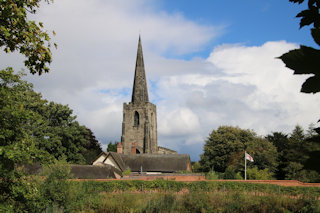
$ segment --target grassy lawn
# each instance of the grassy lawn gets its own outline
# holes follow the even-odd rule
[[[234,182],[194,182],[190,183],[159,180],[153,181],[117,181],[99,182],[95,181],[75,182],[70,181],[72,193],[66,209],[70,212],[320,212],[320,188],[316,187],[285,187],[267,184],[240,183]]]

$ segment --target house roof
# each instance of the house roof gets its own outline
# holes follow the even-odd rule
[[[121,169],[123,171],[129,168],[133,172],[140,172],[142,167],[142,172],[169,172],[184,171],[190,169],[190,159],[189,155],[185,154],[128,154],[128,155],[116,153],[111,153],[110,151],[110,155],[115,160]]]
[[[117,164],[121,171],[125,171],[127,168],[127,167],[123,161],[121,155],[118,153],[113,152],[109,152],[107,156],[104,161],[105,162],[108,157],[111,156]]]
[[[85,179],[99,179],[112,178],[116,178],[116,174],[121,175],[122,172],[114,167],[110,165],[106,165],[106,163],[104,166],[84,165],[71,165],[71,169],[70,173],[72,174],[74,178]]]
[[[92,164],[96,164],[95,163],[100,157],[104,155],[107,156],[108,154],[108,152],[101,152],[92,162]]]

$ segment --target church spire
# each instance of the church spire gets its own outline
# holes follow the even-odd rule
[[[138,46],[136,63],[134,80],[132,96],[132,98],[131,102],[135,104],[137,104],[147,102],[149,101],[148,96],[147,84],[146,79],[142,50],[141,41],[140,35],[139,34],[139,39]]]

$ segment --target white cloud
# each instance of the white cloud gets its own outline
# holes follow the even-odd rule
[[[207,59],[212,65],[211,75],[209,74],[200,66],[193,74],[177,75],[161,78],[159,85],[163,99],[158,105],[171,106],[173,111],[177,107],[183,107],[192,111],[199,119],[200,128],[191,134],[194,138],[206,137],[213,128],[217,128],[220,125],[237,125],[243,128],[253,129],[259,134],[264,135],[276,131],[283,131],[289,133],[297,123],[306,128],[311,122],[315,122],[319,116],[317,108],[320,103],[320,97],[315,95],[305,94],[299,92],[300,86],[307,76],[293,76],[291,71],[285,67],[281,60],[275,58],[291,49],[296,48],[296,44],[292,44],[282,41],[278,42],[267,42],[261,46],[249,47],[241,45],[223,45],[215,48]],[[168,119],[160,122],[168,123],[167,128],[169,129],[177,127],[174,122],[171,128],[170,115]],[[198,140],[190,141],[191,135],[183,139],[189,143],[202,143]],[[162,129],[159,129],[161,137]]]
[[[211,130],[221,125],[237,125],[242,128],[254,129],[260,134],[266,134],[272,131],[281,131],[290,132],[297,123],[305,127],[319,118],[318,109],[320,102],[319,95],[302,94],[298,91],[305,77],[294,76],[277,57],[290,49],[296,48],[296,45],[284,41],[268,42],[260,46],[249,47],[239,44],[227,44],[215,47],[207,59],[195,58],[189,61],[165,57],[195,52],[201,49],[222,32],[220,27],[202,25],[187,19],[180,14],[170,14],[158,9],[155,1],[134,0],[136,1],[67,0],[57,1],[50,5],[44,5],[40,11],[39,17],[50,29],[54,29],[58,35],[53,39],[60,45],[55,51],[50,73],[39,77],[30,75],[26,78],[34,83],[36,90],[42,93],[46,99],[69,105],[77,115],[80,122],[90,128],[103,143],[121,139],[122,102],[129,102],[131,98],[138,34],[141,29],[144,55],[150,98],[158,107],[158,130],[159,144],[183,152],[188,150],[195,160],[199,156],[203,142]],[[21,57],[5,55],[1,53],[0,62],[1,66],[10,65],[21,66]]]
[[[160,133],[166,136],[173,136],[178,135],[189,136],[194,134],[195,133],[199,132],[200,128],[199,120],[196,114],[191,111],[190,109],[186,108],[177,108],[164,114],[162,110],[159,112],[158,116],[161,117],[162,122],[159,123],[158,130]]]
[[[69,105],[77,115],[79,121],[92,129],[98,138],[104,142],[112,140],[120,140],[121,133],[122,103],[130,101],[139,31],[142,35],[142,41],[148,78],[156,82],[163,76],[175,74],[183,74],[193,72],[194,68],[204,61],[190,62],[171,59],[167,59],[162,55],[178,55],[197,51],[220,33],[222,29],[218,27],[200,25],[188,19],[177,13],[171,14],[159,10],[154,2],[140,0],[132,1],[105,1],[68,0],[64,1],[57,1],[49,5],[43,4],[36,18],[44,22],[45,26],[48,30],[55,30],[57,35],[52,39],[58,44],[58,49],[53,51],[53,62],[51,66],[51,72],[40,77],[28,75],[27,79],[35,85],[36,90],[41,92],[47,99]],[[17,61],[22,61],[21,57],[16,60],[17,54],[9,55],[1,54],[1,61],[7,62],[7,66],[15,63],[18,68]],[[162,90],[156,90],[150,93],[151,98],[157,99]]]

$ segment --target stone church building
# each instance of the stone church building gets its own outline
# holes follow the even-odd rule
[[[121,142],[117,144],[117,152],[102,152],[92,163],[92,165],[71,165],[71,173],[75,178],[84,179],[104,179],[108,178],[115,179],[124,178],[135,179],[139,176],[148,180],[151,178],[158,179],[156,178],[168,179],[168,174],[174,173],[173,180],[180,178],[196,180],[204,179],[204,177],[192,176],[187,176],[184,174],[177,174],[177,172],[183,171],[187,171],[191,172],[191,163],[189,154],[178,154],[173,150],[158,146],[157,137],[157,119],[156,106],[149,102],[147,84],[140,35],[139,40],[135,70],[132,97],[131,102],[123,104],[123,117]],[[41,164],[34,164],[30,166],[26,165],[26,171],[30,174],[39,174],[42,170]],[[124,177],[123,173],[128,170],[133,173]]]
[[[157,135],[157,117],[156,106],[149,101],[146,76],[144,64],[142,48],[140,36],[139,38],[135,70],[133,88],[131,102],[123,104],[123,116],[121,141],[117,145],[117,152],[111,152],[107,153],[103,152],[92,162],[93,166],[111,166],[115,177],[120,175],[128,169],[134,173],[144,174],[174,173],[180,171],[191,171],[191,167],[190,156],[187,154],[179,154],[175,151],[170,149],[158,146]]]
[[[129,154],[140,154],[144,153],[149,154],[173,154],[177,152],[163,147],[158,146],[157,137],[157,117],[156,106],[149,101],[147,84],[146,75],[144,64],[142,48],[140,35],[139,38],[137,55],[136,62],[132,95],[131,102],[123,104],[123,115],[122,130],[121,143],[118,144],[118,153]]]

